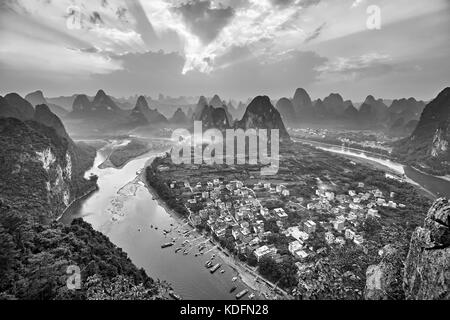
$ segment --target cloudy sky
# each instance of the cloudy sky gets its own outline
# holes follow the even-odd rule
[[[222,97],[244,99],[261,94],[267,94],[274,98],[293,95],[295,88],[303,87],[315,98],[323,97],[332,92],[340,92],[346,99],[361,100],[369,94],[384,98],[407,97],[412,96],[422,99],[430,99],[450,83],[450,1],[444,0],[156,0],[0,0],[0,95],[13,90],[22,94],[41,88],[47,96],[64,95],[83,92],[92,95],[99,87],[116,96],[140,94],[193,95],[219,93]],[[381,29],[368,29],[367,20],[373,21],[373,5],[380,9]]]

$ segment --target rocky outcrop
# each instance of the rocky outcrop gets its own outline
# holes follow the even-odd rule
[[[36,108],[34,116],[34,120],[44,125],[52,128],[55,129],[56,133],[60,136],[67,139],[68,140],[70,140],[69,136],[66,131],[64,126],[61,120],[53,113],[51,111],[47,105],[43,104],[44,105],[37,105]]]
[[[48,106],[51,111],[59,117],[67,116],[68,112],[68,111],[61,107],[61,106],[54,104],[48,102],[44,96],[43,92],[40,90],[33,92],[25,96],[25,98],[31,105],[35,107],[38,105],[44,104]]]
[[[412,97],[408,99],[402,98],[404,99],[397,99],[393,101],[388,110],[389,113],[390,123],[396,122],[395,121],[400,118],[403,118],[405,123],[406,123],[412,120],[419,120],[421,114],[426,104],[422,101],[418,101]]]
[[[441,92],[434,100],[427,104],[423,111],[419,121],[411,136],[400,141],[394,147],[393,154],[407,161],[416,165],[421,166],[421,170],[436,174],[442,175],[450,172],[450,151],[448,147],[450,139],[450,86]]]
[[[118,111],[120,110],[118,106],[116,104],[103,90],[99,90],[96,95],[93,101],[93,109],[107,111]]]
[[[37,91],[30,93],[25,96],[25,99],[31,103],[34,106],[41,104],[45,104],[47,103],[46,99],[45,99],[42,91],[41,90],[37,90]]]
[[[207,97],[201,96],[199,99],[199,100],[193,113],[193,119],[195,120],[199,120],[204,108],[208,106],[208,102],[206,98]]]
[[[227,119],[230,125],[232,124],[233,118],[225,101],[222,101],[220,97],[217,94],[210,100],[209,105],[215,108],[222,108],[224,109],[227,116]]]
[[[258,96],[250,103],[242,119],[236,122],[236,128],[240,128],[246,130],[251,128],[258,129],[279,129],[279,137],[281,141],[290,141],[290,137],[286,129],[280,114],[275,108],[270,101],[269,97],[265,96]]]
[[[80,94],[82,95],[77,95],[73,103],[72,108],[73,112],[80,113],[87,112],[91,112],[92,110],[92,104],[88,97],[84,94]]]
[[[202,126],[203,130],[212,129],[216,129],[221,130],[230,129],[231,125],[228,119],[225,109],[220,107],[219,108],[215,108],[211,106],[206,106],[202,112],[197,120],[202,122]]]
[[[398,249],[391,245],[387,245],[380,250],[381,260],[380,264],[369,266],[366,272],[366,284],[364,292],[364,298],[367,300],[396,300],[404,298],[403,297],[401,275],[403,264]]]
[[[0,160],[3,165],[0,171],[2,177],[0,185],[1,198],[14,209],[27,211],[31,208],[36,211],[36,220],[45,221],[55,218],[75,199],[93,185],[83,177],[85,170],[93,161],[95,153],[88,160],[76,145],[68,138],[61,136],[54,128],[34,120],[24,122],[17,119],[0,119],[0,146],[3,151],[0,155]],[[22,201],[26,197],[26,202]]]
[[[358,116],[358,111],[353,105],[349,105],[345,110],[343,115],[345,119],[350,121],[353,122],[357,120]]]
[[[151,109],[149,106],[147,101],[144,96],[140,96],[137,101],[135,107],[132,111],[130,116],[134,125],[140,125],[153,124],[157,125],[160,124],[164,124],[168,122],[167,118],[162,115],[157,109]]]
[[[365,99],[364,104],[370,105],[372,107],[373,115],[376,117],[372,120],[377,122],[382,121],[387,119],[388,113],[388,109],[386,105],[384,103],[382,99],[380,99],[376,100],[372,95],[370,95]]]
[[[11,105],[9,103],[6,99],[0,96],[0,118],[9,118],[9,117],[18,119],[22,119],[24,118],[20,111],[18,109]]]
[[[290,123],[295,120],[296,116],[296,114],[292,103],[289,99],[285,98],[281,98],[276,104],[276,108],[280,113],[283,119],[286,123]]]
[[[309,95],[306,91],[306,90],[302,88],[298,88],[295,93],[292,102],[297,116],[300,121],[310,119],[313,115],[313,107],[311,99]]]
[[[188,122],[188,118],[181,108],[178,108],[172,117],[169,122],[173,124],[185,124]]]
[[[35,111],[33,105],[30,104],[27,100],[22,98],[21,96],[16,93],[10,93],[5,96],[5,98],[9,105],[16,108],[21,114],[21,119],[26,120],[32,119],[34,117],[34,113]]]
[[[341,95],[336,93],[332,93],[322,101],[325,107],[327,112],[332,115],[338,115],[342,114],[345,110],[346,106],[345,107],[344,101]]]
[[[215,94],[211,100],[210,99],[209,105],[210,105],[216,108],[218,107],[222,107],[225,104],[217,94],[216,95]]]
[[[428,212],[423,227],[418,227],[414,232],[411,239],[409,252],[406,259],[403,280],[403,286],[406,299],[423,300],[450,299],[449,287],[450,281],[450,204],[449,200],[441,198],[435,202]]]

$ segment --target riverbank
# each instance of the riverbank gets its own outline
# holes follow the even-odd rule
[[[66,213],[68,211],[72,208],[73,205],[87,198],[99,189],[97,183],[95,186],[91,187],[82,195],[78,197],[68,204],[68,205],[56,220],[57,221],[59,221]]]
[[[138,139],[134,138],[130,140],[125,140],[124,142],[117,145],[111,145],[111,151],[106,158],[104,162],[99,165],[99,169],[114,168],[119,169],[123,168],[126,164],[135,159],[150,152],[152,148],[149,143]]]
[[[436,184],[432,188],[427,184],[431,184],[423,181],[424,177],[428,177],[428,180],[433,179],[439,179],[443,182],[440,184],[445,184],[448,180],[441,177],[430,175],[419,170],[413,167],[397,163],[389,159],[384,159],[376,158],[373,156],[367,155],[365,151],[354,149],[354,152],[350,151],[346,148],[343,150],[337,150],[337,146],[328,147],[322,146],[325,144],[315,141],[298,141],[301,143],[329,152],[337,154],[352,160],[353,161],[364,165],[368,165],[379,170],[396,175],[401,175],[403,180],[417,188],[423,195],[432,200],[434,200],[442,196],[442,192],[436,191]],[[419,173],[423,176],[418,178],[417,173]]]
[[[282,296],[274,294],[273,289],[274,285],[271,286],[266,283],[269,282],[253,271],[251,272],[242,262],[236,261],[233,257],[225,255],[223,250],[218,249],[218,245],[214,244],[212,248],[208,252],[215,254],[223,263],[227,265],[236,272],[236,275],[241,281],[246,286],[262,299],[267,298],[273,299],[276,298],[282,298]],[[179,227],[183,226],[184,227],[189,226],[189,229],[197,236],[209,241],[214,241],[211,239],[206,237],[197,231],[198,230],[191,225],[186,223],[187,217],[183,217],[173,209],[169,207],[167,203],[159,196],[157,191],[148,183],[146,178],[145,169],[154,159],[148,161],[138,175],[139,179],[145,186],[154,199],[177,223]]]

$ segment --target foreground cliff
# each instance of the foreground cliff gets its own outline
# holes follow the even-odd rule
[[[417,125],[410,137],[398,141],[394,147],[393,154],[401,159],[418,167],[422,170],[434,175],[444,175],[450,173],[450,151],[449,147],[450,135],[450,86],[441,91],[438,96],[429,103],[424,109]]]
[[[450,299],[449,287],[450,281],[450,201],[445,199],[438,199],[430,209],[425,220],[423,227],[418,227],[412,235],[410,247],[408,255],[405,264],[403,284],[406,299],[425,299],[429,300],[444,299]]]
[[[108,238],[80,219],[76,220],[69,226],[54,221],[77,197],[96,188],[96,178],[84,179],[84,173],[93,163],[95,156],[95,149],[83,144],[75,144],[67,134],[61,121],[44,105],[37,106],[34,116],[23,122],[23,112],[17,111],[17,105],[3,99],[4,110],[13,110],[8,115],[18,115],[21,119],[13,117],[3,117],[0,113],[0,299],[152,299],[160,297],[159,291],[161,286],[146,275],[145,271],[136,267],[122,250],[110,242]],[[76,288],[66,285],[76,269],[80,272],[80,286]]]
[[[412,234],[409,247],[407,251],[393,244],[387,245],[380,250],[381,261],[377,264],[369,266],[366,272],[366,283],[364,297],[368,300],[397,300],[401,299],[418,300],[450,300],[449,287],[450,271],[450,202],[443,198],[437,200],[428,211],[423,227],[417,227]]]

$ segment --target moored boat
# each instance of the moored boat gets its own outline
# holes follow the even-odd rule
[[[220,267],[222,265],[219,264],[217,264],[213,266],[210,270],[211,273],[213,273],[217,271]]]
[[[173,299],[178,300],[182,300],[182,298],[177,294],[173,291],[171,291],[173,290],[169,291],[169,294]]]
[[[172,242],[167,242],[169,243],[165,243],[161,245],[161,248],[165,248],[173,246],[175,244]]]
[[[236,299],[240,299],[245,296],[248,292],[248,291],[249,290],[245,289],[243,290],[237,294],[236,295]]]

